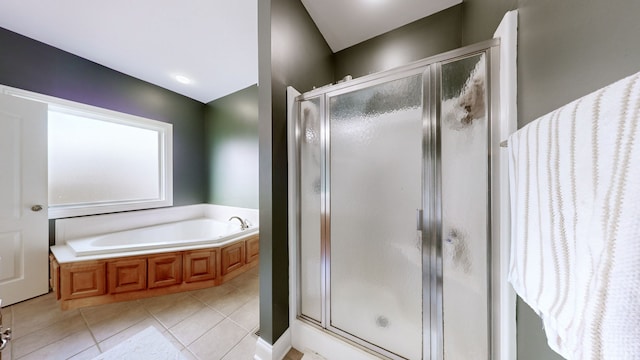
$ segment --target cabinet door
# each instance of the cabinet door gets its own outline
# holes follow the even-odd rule
[[[256,236],[250,238],[245,241],[246,247],[246,262],[247,264],[258,260],[259,258],[259,238],[260,237]]]
[[[189,251],[184,253],[184,258],[183,262],[184,268],[184,281],[188,283],[192,282],[210,280],[216,279],[217,275],[217,250],[197,250],[195,251]]]
[[[224,247],[221,251],[222,263],[222,276],[226,275],[237,269],[241,268],[245,263],[245,247],[244,241]]]
[[[60,267],[60,279],[61,299],[64,300],[103,295],[106,291],[106,267],[104,262],[85,262],[81,263],[63,264]]]
[[[154,288],[182,284],[182,255],[179,253],[171,253],[148,257],[148,288]]]
[[[142,258],[138,258],[136,259],[128,259],[113,261],[108,263],[109,294],[113,294],[134,291],[146,289],[146,280],[147,276],[146,271],[146,259]]]

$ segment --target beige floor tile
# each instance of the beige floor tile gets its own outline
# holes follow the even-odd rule
[[[294,348],[292,348],[285,356],[283,360],[301,360],[304,354]]]
[[[8,328],[12,328],[12,307],[8,306],[1,309],[2,313],[2,331]],[[2,352],[5,359],[11,360],[12,358],[11,352],[12,346],[12,341],[9,341]]]
[[[104,352],[118,345],[127,339],[135,335],[150,326],[154,326],[158,331],[162,333],[167,330],[158,321],[151,317],[149,317],[138,323],[115,334],[100,342],[99,343],[99,349]]]
[[[256,266],[246,272],[249,273],[256,275],[254,276],[259,276],[259,266]]]
[[[231,315],[235,311],[248,302],[253,299],[253,295],[237,289],[233,289],[233,290],[224,296],[215,298],[205,301],[208,305],[227,316]]]
[[[166,330],[161,334],[178,350],[183,350],[186,348],[170,331]]]
[[[30,333],[27,335],[11,340],[13,347],[12,349],[14,358],[19,358],[25,355],[33,352],[48,345],[66,338],[70,335],[79,332],[85,331],[90,335],[84,321],[78,312],[76,315],[62,320],[52,324],[43,329]]]
[[[205,304],[199,300],[191,296],[185,296],[178,299],[173,303],[169,304],[169,306],[147,308],[157,320],[161,322],[166,328],[170,328],[187,317],[204,308]]]
[[[259,323],[258,273],[257,268],[249,271],[223,285],[189,292],[84,308],[77,310],[62,311],[53,294],[44,295],[3,309],[4,327],[13,327],[14,338],[3,352],[3,359],[15,360],[32,359],[72,359],[77,360],[90,359],[110,349],[150,326],[156,327],[187,359],[207,360],[224,358],[228,360],[252,359],[257,339],[253,334]]]
[[[230,351],[223,357],[223,360],[250,360],[254,358],[256,348],[257,338],[248,334]]]
[[[96,344],[87,349],[69,358],[68,360],[89,360],[93,359],[97,356],[100,355],[100,351]]]
[[[187,348],[186,348],[181,351],[181,355],[183,356],[185,360],[201,360]]]
[[[136,306],[106,307],[103,312],[95,308],[89,317],[85,316],[89,328],[96,339],[99,342],[136,324],[152,316],[140,305]]]
[[[192,296],[196,297],[198,299],[206,303],[210,302],[223,297],[227,295],[232,291],[236,290],[236,288],[226,283],[219,286],[202,289],[191,292]]]
[[[81,331],[70,334],[62,339],[45,346],[35,351],[30,353],[23,357],[21,357],[16,354],[16,358],[22,360],[59,359],[66,359],[82,352],[96,345],[88,329]]]
[[[5,307],[0,310],[2,313],[2,324],[3,328],[13,327],[12,326],[12,321],[13,315],[12,306],[7,306],[9,307]]]
[[[83,316],[86,320],[89,325],[98,323],[105,320],[117,315],[121,312],[136,308],[142,308],[142,305],[136,301],[126,301],[124,302],[119,302],[83,308],[79,309]]]
[[[230,284],[235,287],[239,290],[251,293],[258,295],[259,291],[259,279],[256,277],[248,275],[250,276],[239,277],[231,281]]]
[[[219,324],[217,326],[210,330],[188,347],[190,351],[194,353],[199,359],[214,360],[219,360],[237,344],[243,338],[247,335],[247,332],[236,324],[226,318]]]
[[[12,346],[12,341],[9,341],[5,348],[2,352],[2,357],[5,359],[11,360],[13,359],[12,354],[12,350],[13,344]]]
[[[204,308],[196,312],[178,323],[169,329],[172,334],[184,345],[187,346],[197,339],[224,319],[224,315],[215,310],[205,306]]]
[[[233,279],[228,282],[228,284],[230,284],[234,286],[236,286],[240,285],[244,283],[248,280],[256,280],[258,279],[258,275],[254,272],[250,270],[239,275]]]
[[[179,304],[182,300],[191,296],[188,292],[184,292],[182,293],[168,294],[168,295],[153,297],[138,300],[136,301],[144,307],[144,308],[153,313],[155,312],[159,312],[169,307],[173,307]]]
[[[21,313],[32,311],[38,313],[53,308],[60,308],[60,306],[56,301],[54,293],[50,293],[25,301],[17,303],[11,306],[14,312]]]
[[[77,316],[80,312],[77,310],[70,310],[62,311],[53,294],[49,294],[16,304],[12,306],[13,319],[13,336],[15,340],[26,335],[48,327],[59,321]]]
[[[229,318],[246,330],[249,331],[259,326],[259,299],[256,297],[245,304],[231,314]]]

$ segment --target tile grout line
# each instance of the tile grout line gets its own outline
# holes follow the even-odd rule
[[[251,332],[250,332],[244,336],[233,346],[224,354],[222,355],[221,360],[222,360],[237,347],[238,347],[243,340],[248,336],[251,336]]]
[[[220,325],[225,319],[230,321],[241,329],[246,330],[244,327],[229,317],[232,315],[245,305],[252,300],[249,300],[240,305],[240,306],[228,315],[227,315],[216,309],[209,304],[190,293],[188,294],[201,303],[206,307],[210,309],[215,311],[223,316],[223,318],[211,328],[207,330],[202,334],[196,338],[188,345],[184,345],[187,350],[200,359],[196,354],[191,351],[190,345],[196,342],[206,334],[213,329]],[[225,356],[240,344],[246,337],[251,335],[251,330],[250,330],[224,354],[221,359]],[[238,287],[233,286],[236,290],[241,291]],[[182,345],[182,343],[178,338],[178,340]]]
[[[207,333],[219,325],[226,319],[228,318],[228,316],[220,311],[214,308],[207,303],[198,298],[190,293],[191,294],[188,294],[201,303],[207,308],[212,310],[222,315],[222,319],[209,329],[208,329],[199,336],[194,339],[190,344],[186,345],[182,343],[183,342],[178,339],[178,341],[187,349],[198,358],[199,358],[196,354],[192,352],[189,346],[197,341],[201,338]]]
[[[87,320],[84,313],[79,309],[78,311],[81,317],[95,344],[95,345],[100,353],[104,353],[103,352],[92,330],[91,329]],[[85,349],[72,356],[74,356],[80,353],[81,352],[87,350]]]
[[[195,300],[204,309],[212,310],[220,316],[220,320],[189,344],[184,344],[164,322],[160,321],[159,317],[149,309],[150,304],[146,304],[139,300],[132,302],[141,307],[147,316],[119,331],[105,333],[106,337],[103,342],[135,326],[148,319],[156,322],[165,336],[172,340],[183,347],[180,351],[186,350],[186,353],[196,358],[200,358],[189,346],[200,339],[208,332],[217,327],[227,319],[230,320],[229,324],[232,324],[242,330],[242,336],[238,342],[231,342],[231,348],[222,357],[226,356],[232,351],[237,348],[242,341],[246,341],[247,335],[252,336],[252,329],[247,329],[231,317],[238,315],[242,316],[240,310],[249,303],[255,300],[256,297],[253,283],[249,287],[249,282],[253,282],[260,277],[256,275],[251,274],[231,280],[228,284],[230,292],[237,293],[242,295],[239,299],[247,299],[243,301],[227,303],[223,302],[221,309],[225,309],[230,305],[236,308],[232,310],[223,312],[197,296],[195,290],[185,293],[191,300]],[[72,357],[88,350],[95,346],[100,353],[103,353],[103,347],[97,339],[95,329],[89,323],[89,313],[80,309],[76,309],[84,325],[83,329],[68,336],[71,336],[82,331],[88,331],[93,343],[80,351],[68,356]],[[9,306],[3,310],[10,316],[9,326],[14,329],[16,310],[15,306]],[[67,337],[57,340],[52,343],[44,345],[26,354],[23,354],[20,358],[27,356],[43,348],[64,340]],[[13,342],[10,343],[11,356],[9,360],[18,359],[13,348]],[[177,323],[180,323],[192,315],[181,318]],[[23,335],[26,336],[42,329],[37,329]],[[68,316],[64,316],[55,322],[63,321]],[[228,293],[219,296],[222,300]],[[41,306],[48,306],[45,302]],[[217,299],[217,295],[212,298]],[[228,316],[225,312],[229,312]]]

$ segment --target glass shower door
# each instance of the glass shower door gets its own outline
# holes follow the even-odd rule
[[[327,174],[329,220],[327,224],[329,239],[329,328],[357,342],[372,344],[390,356],[421,360],[423,347],[422,300],[422,238],[417,228],[416,211],[422,208],[423,120],[423,75],[418,74],[351,91],[328,94],[329,110],[327,156],[328,161]]]
[[[442,240],[442,253],[443,351],[445,360],[489,359],[488,303],[489,291],[488,271],[489,207],[489,176],[487,86],[486,54],[483,53],[441,64],[440,129]]]
[[[324,166],[322,152],[322,96],[302,101],[299,108],[299,172],[299,229],[300,233],[299,252],[300,261],[299,276],[299,304],[300,314],[318,323],[322,323],[322,251],[323,243],[321,238],[322,210],[322,170]]]

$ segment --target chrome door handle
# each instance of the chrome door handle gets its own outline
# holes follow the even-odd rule
[[[37,212],[42,210],[43,209],[42,205],[33,205],[31,208],[32,211]]]

